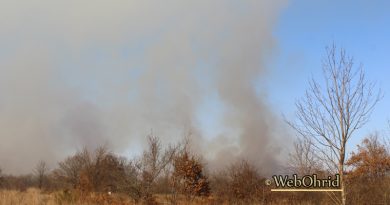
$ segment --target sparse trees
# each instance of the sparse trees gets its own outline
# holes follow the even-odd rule
[[[362,145],[358,145],[358,149],[357,152],[352,152],[350,159],[348,160],[346,164],[350,169],[347,175],[347,179],[350,183],[351,188],[348,191],[355,197],[350,201],[354,204],[388,204],[390,201],[390,178],[387,176],[390,171],[390,154],[386,149],[385,145],[378,140],[377,134],[373,134],[362,141]]]
[[[81,151],[59,163],[59,168],[53,172],[58,181],[62,181],[73,189],[80,191],[82,197],[90,192],[117,191],[127,194],[136,201],[142,201],[152,205],[154,202],[153,194],[155,193],[156,183],[163,171],[169,167],[178,149],[178,146],[170,146],[164,150],[158,137],[152,136],[148,136],[148,148],[144,152],[140,158],[128,162],[123,158],[118,157],[111,153],[104,147],[99,147],[92,152],[86,149]]]
[[[303,98],[296,103],[297,111],[297,122],[288,122],[296,131],[304,137],[313,140],[314,147],[318,156],[331,172],[335,172],[340,174],[341,184],[341,199],[338,203],[346,204],[346,186],[344,178],[346,155],[346,146],[356,130],[360,129],[367,122],[374,107],[380,99],[381,95],[374,92],[374,85],[366,80],[362,66],[355,68],[353,58],[347,56],[343,49],[337,50],[335,45],[326,49],[327,53],[322,68],[324,76],[325,84],[323,89],[315,79],[310,81],[310,86]]]
[[[31,187],[35,186],[35,183],[33,175],[29,174],[27,175],[18,175],[20,176],[7,175],[3,176],[3,188],[8,189],[23,191],[24,191]]]
[[[35,176],[37,180],[39,190],[40,189],[42,189],[46,180],[47,174],[47,173],[49,170],[46,163],[47,162],[40,160],[33,171]]]

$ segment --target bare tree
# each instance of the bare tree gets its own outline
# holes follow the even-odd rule
[[[66,159],[61,162],[59,162],[59,168],[54,171],[54,174],[58,181],[61,181],[67,184],[71,185],[71,188],[75,188],[79,185],[80,175],[81,171],[87,166],[91,165],[89,153],[86,148],[81,152],[79,152],[72,156],[67,157]]]
[[[46,162],[41,160],[42,161],[39,161],[34,170],[34,173],[36,177],[38,184],[38,188],[41,189],[43,188],[44,183],[46,179],[47,171],[48,173],[48,168]]]
[[[312,139],[306,138],[298,138],[294,143],[293,151],[290,153],[289,158],[290,167],[294,173],[295,173],[301,176],[307,175],[320,170],[321,169],[320,165],[317,160],[314,151],[313,144],[310,140]]]
[[[164,150],[162,146],[159,138],[155,136],[150,135],[148,138],[148,149],[145,151],[140,159],[135,161],[134,164],[138,178],[137,182],[134,184],[133,189],[139,197],[148,203],[148,202],[152,203],[153,199],[153,191],[152,189],[157,179],[167,167],[171,164],[178,149],[178,146],[170,146]]]
[[[339,173],[341,182],[341,199],[337,198],[339,204],[346,204],[346,186],[344,178],[345,166],[346,146],[355,131],[359,129],[367,123],[374,107],[381,98],[380,90],[378,93],[374,93],[375,84],[367,82],[362,65],[355,67],[353,57],[347,56],[344,49],[337,50],[334,44],[326,49],[326,56],[323,62],[322,68],[324,76],[325,86],[323,89],[315,79],[310,80],[310,86],[305,95],[302,99],[296,102],[297,112],[297,122],[288,122],[296,131],[304,137],[313,140],[313,146],[316,150],[318,156],[330,171]]]

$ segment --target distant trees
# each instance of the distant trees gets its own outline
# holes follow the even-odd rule
[[[173,146],[163,146],[159,138],[154,136],[148,136],[146,149],[141,156],[128,160],[112,153],[106,147],[102,146],[92,150],[84,149],[75,153],[58,164],[58,168],[53,171],[49,172],[45,162],[40,161],[34,169],[34,175],[14,176],[6,174],[3,178],[2,188],[24,191],[30,187],[39,187],[53,193],[60,199],[70,204],[140,204],[154,205],[164,200],[170,204],[292,204],[330,204],[334,202],[323,193],[277,193],[269,191],[274,185],[266,186],[265,179],[253,164],[245,160],[238,161],[221,170],[217,170],[212,174],[208,174],[200,156],[190,151],[188,141],[183,142]],[[349,197],[348,204],[388,204],[390,199],[390,179],[388,175],[390,171],[390,155],[383,142],[374,135],[365,139],[355,152],[352,152],[345,164],[346,168],[344,178],[348,183],[347,193]],[[310,141],[310,138],[302,138],[295,143],[294,151],[290,156],[291,163],[295,173],[302,175],[317,173],[321,178],[328,173],[322,169],[317,158],[315,143]]]
[[[147,204],[155,204],[154,195],[156,192],[156,184],[162,177],[163,172],[168,171],[173,168],[173,161],[179,149],[179,145],[171,146],[163,148],[159,138],[154,136],[147,136],[148,144],[147,148],[140,157],[133,160],[128,161],[123,158],[116,156],[110,152],[104,147],[99,147],[92,152],[86,149],[82,150],[60,162],[58,169],[54,170],[53,174],[56,180],[64,183],[62,184],[70,189],[79,190],[81,194],[91,192],[118,191],[127,194],[136,201],[141,201]]]
[[[358,149],[357,152],[352,152],[351,156],[346,164],[350,169],[347,173],[347,179],[350,185],[349,193],[354,196],[350,203],[357,204],[388,204],[390,201],[390,177],[390,154],[386,149],[385,145],[379,141],[377,134],[373,134],[362,141],[362,145],[358,145]]]
[[[15,190],[24,191],[31,187],[35,187],[36,185],[34,178],[34,176],[30,174],[26,175],[21,175],[17,176],[9,175],[3,175],[2,178],[2,185],[1,187],[5,189],[10,189]]]
[[[63,181],[67,185],[75,189],[78,189],[83,192],[88,192],[92,191],[96,192],[100,192],[108,190],[115,189],[121,185],[117,184],[125,177],[125,169],[126,165],[125,162],[113,154],[109,152],[107,148],[102,146],[97,148],[92,152],[86,149],[81,151],[59,163],[59,168],[53,172],[57,179]]]
[[[361,66],[355,68],[354,62],[352,57],[347,56],[345,50],[341,49],[337,50],[335,45],[327,49],[322,68],[324,76],[325,84],[323,89],[315,79],[310,81],[310,86],[304,97],[296,103],[297,111],[297,122],[288,122],[302,137],[311,139],[317,156],[330,172],[335,172],[340,175],[341,183],[341,199],[338,199],[338,203],[345,205],[347,197],[346,194],[346,186],[344,177],[346,157],[346,146],[356,130],[365,125],[368,120],[373,109],[381,97],[380,93],[374,93],[374,85],[366,80],[365,75]]]
[[[47,176],[46,175],[49,170],[46,163],[47,162],[40,160],[33,171],[34,174],[37,180],[39,190],[40,189],[42,189],[46,180]]]
[[[45,163],[40,161],[34,169],[34,175],[23,175],[19,176],[3,175],[1,188],[24,191],[31,187],[41,187],[54,195],[56,200],[69,204],[143,204],[147,205],[164,204],[250,204],[332,204],[334,201],[323,193],[277,193],[269,191],[274,185],[266,186],[264,177],[254,165],[245,160],[238,161],[220,170],[215,170],[211,175],[206,170],[200,156],[190,151],[188,140],[173,146],[163,146],[159,138],[154,136],[149,136],[146,150],[138,157],[128,160],[114,154],[103,146],[93,150],[84,149],[63,160],[55,170],[49,172]],[[348,204],[388,204],[390,199],[390,155],[383,142],[374,135],[364,140],[358,147],[357,151],[352,153],[346,163],[345,179],[348,183]],[[301,175],[316,173],[324,179],[328,173],[322,170],[314,149],[315,144],[306,138],[302,138],[295,143],[295,148],[290,159],[295,172]],[[39,176],[44,176],[45,180],[39,186]]]
[[[307,175],[311,174],[316,173],[321,170],[321,165],[318,161],[314,152],[315,151],[314,146],[309,138],[298,138],[294,143],[293,149],[289,156],[289,165],[292,172],[301,176]]]

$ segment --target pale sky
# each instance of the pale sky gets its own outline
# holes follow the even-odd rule
[[[58,160],[83,147],[95,147],[106,142],[116,152],[132,156],[140,153],[145,144],[145,136],[152,131],[167,141],[176,141],[189,131],[193,132],[194,148],[215,163],[216,167],[224,165],[219,163],[240,157],[248,158],[263,167],[268,167],[272,171],[285,158],[294,136],[282,119],[282,115],[293,118],[295,100],[303,96],[309,77],[321,78],[321,61],[325,53],[325,47],[333,42],[342,47],[359,62],[363,63],[369,80],[375,81],[385,94],[384,98],[377,106],[370,121],[353,139],[350,151],[367,134],[374,131],[386,132],[389,116],[390,84],[389,80],[390,26],[389,1],[361,1],[259,0],[240,1],[232,0],[190,0],[186,1],[172,0],[163,1],[143,0],[82,0],[55,1],[49,0],[0,0],[0,167],[9,172],[26,173],[41,159],[47,161],[53,168]]]

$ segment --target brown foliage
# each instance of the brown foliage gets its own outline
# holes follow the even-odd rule
[[[371,135],[373,136],[363,139],[362,146],[358,145],[358,149],[357,153],[353,152],[350,158],[346,164],[354,169],[349,173],[350,177],[365,177],[371,179],[375,179],[379,178],[384,177],[387,171],[390,171],[390,156],[386,149],[384,145],[380,144],[378,140],[376,135]]]
[[[174,170],[173,174],[172,179],[174,186],[178,187],[180,192],[188,196],[209,196],[210,193],[209,182],[207,178],[203,173],[203,165],[194,156],[190,156],[189,151],[185,150],[175,158],[174,161]]]
[[[59,162],[59,168],[55,170],[54,171],[54,175],[57,180],[62,182],[67,185],[68,185],[72,186],[68,188],[75,188],[79,185],[80,174],[85,165],[82,152],[79,152],[74,155],[66,158],[63,162]]]
[[[230,169],[229,172],[229,177],[231,178],[230,185],[230,186],[232,190],[232,194],[237,198],[242,200],[254,198],[258,192],[260,187],[260,181],[261,179],[255,168],[246,161],[242,161],[241,163],[233,165]]]
[[[110,152],[104,147],[100,147],[92,153],[86,149],[81,152],[76,153],[74,156],[68,158],[64,161],[59,163],[60,168],[55,171],[56,179],[61,180],[84,193],[88,193],[92,191],[97,192],[101,192],[118,188],[121,181],[125,176],[125,166],[124,162]]]
[[[212,189],[214,193],[220,201],[228,201],[235,204],[239,203],[244,204],[252,204],[256,202],[263,201],[265,196],[264,195],[265,193],[264,180],[259,174],[255,167],[245,160],[243,160],[234,164],[233,164],[226,170],[215,174],[213,178],[213,185]]]
[[[376,134],[364,139],[361,146],[359,144],[357,153],[353,152],[346,164],[352,168],[347,174],[347,178],[349,187],[348,193],[352,196],[349,199],[351,204],[375,204],[373,203],[381,204],[385,203],[386,204],[390,202],[390,179],[388,174],[390,170],[390,156],[384,145],[380,143]]]
[[[22,191],[26,191],[29,187],[34,187],[35,183],[34,182],[34,177],[31,175],[23,175],[17,176],[7,175],[3,175],[2,178],[2,188],[16,190]]]

